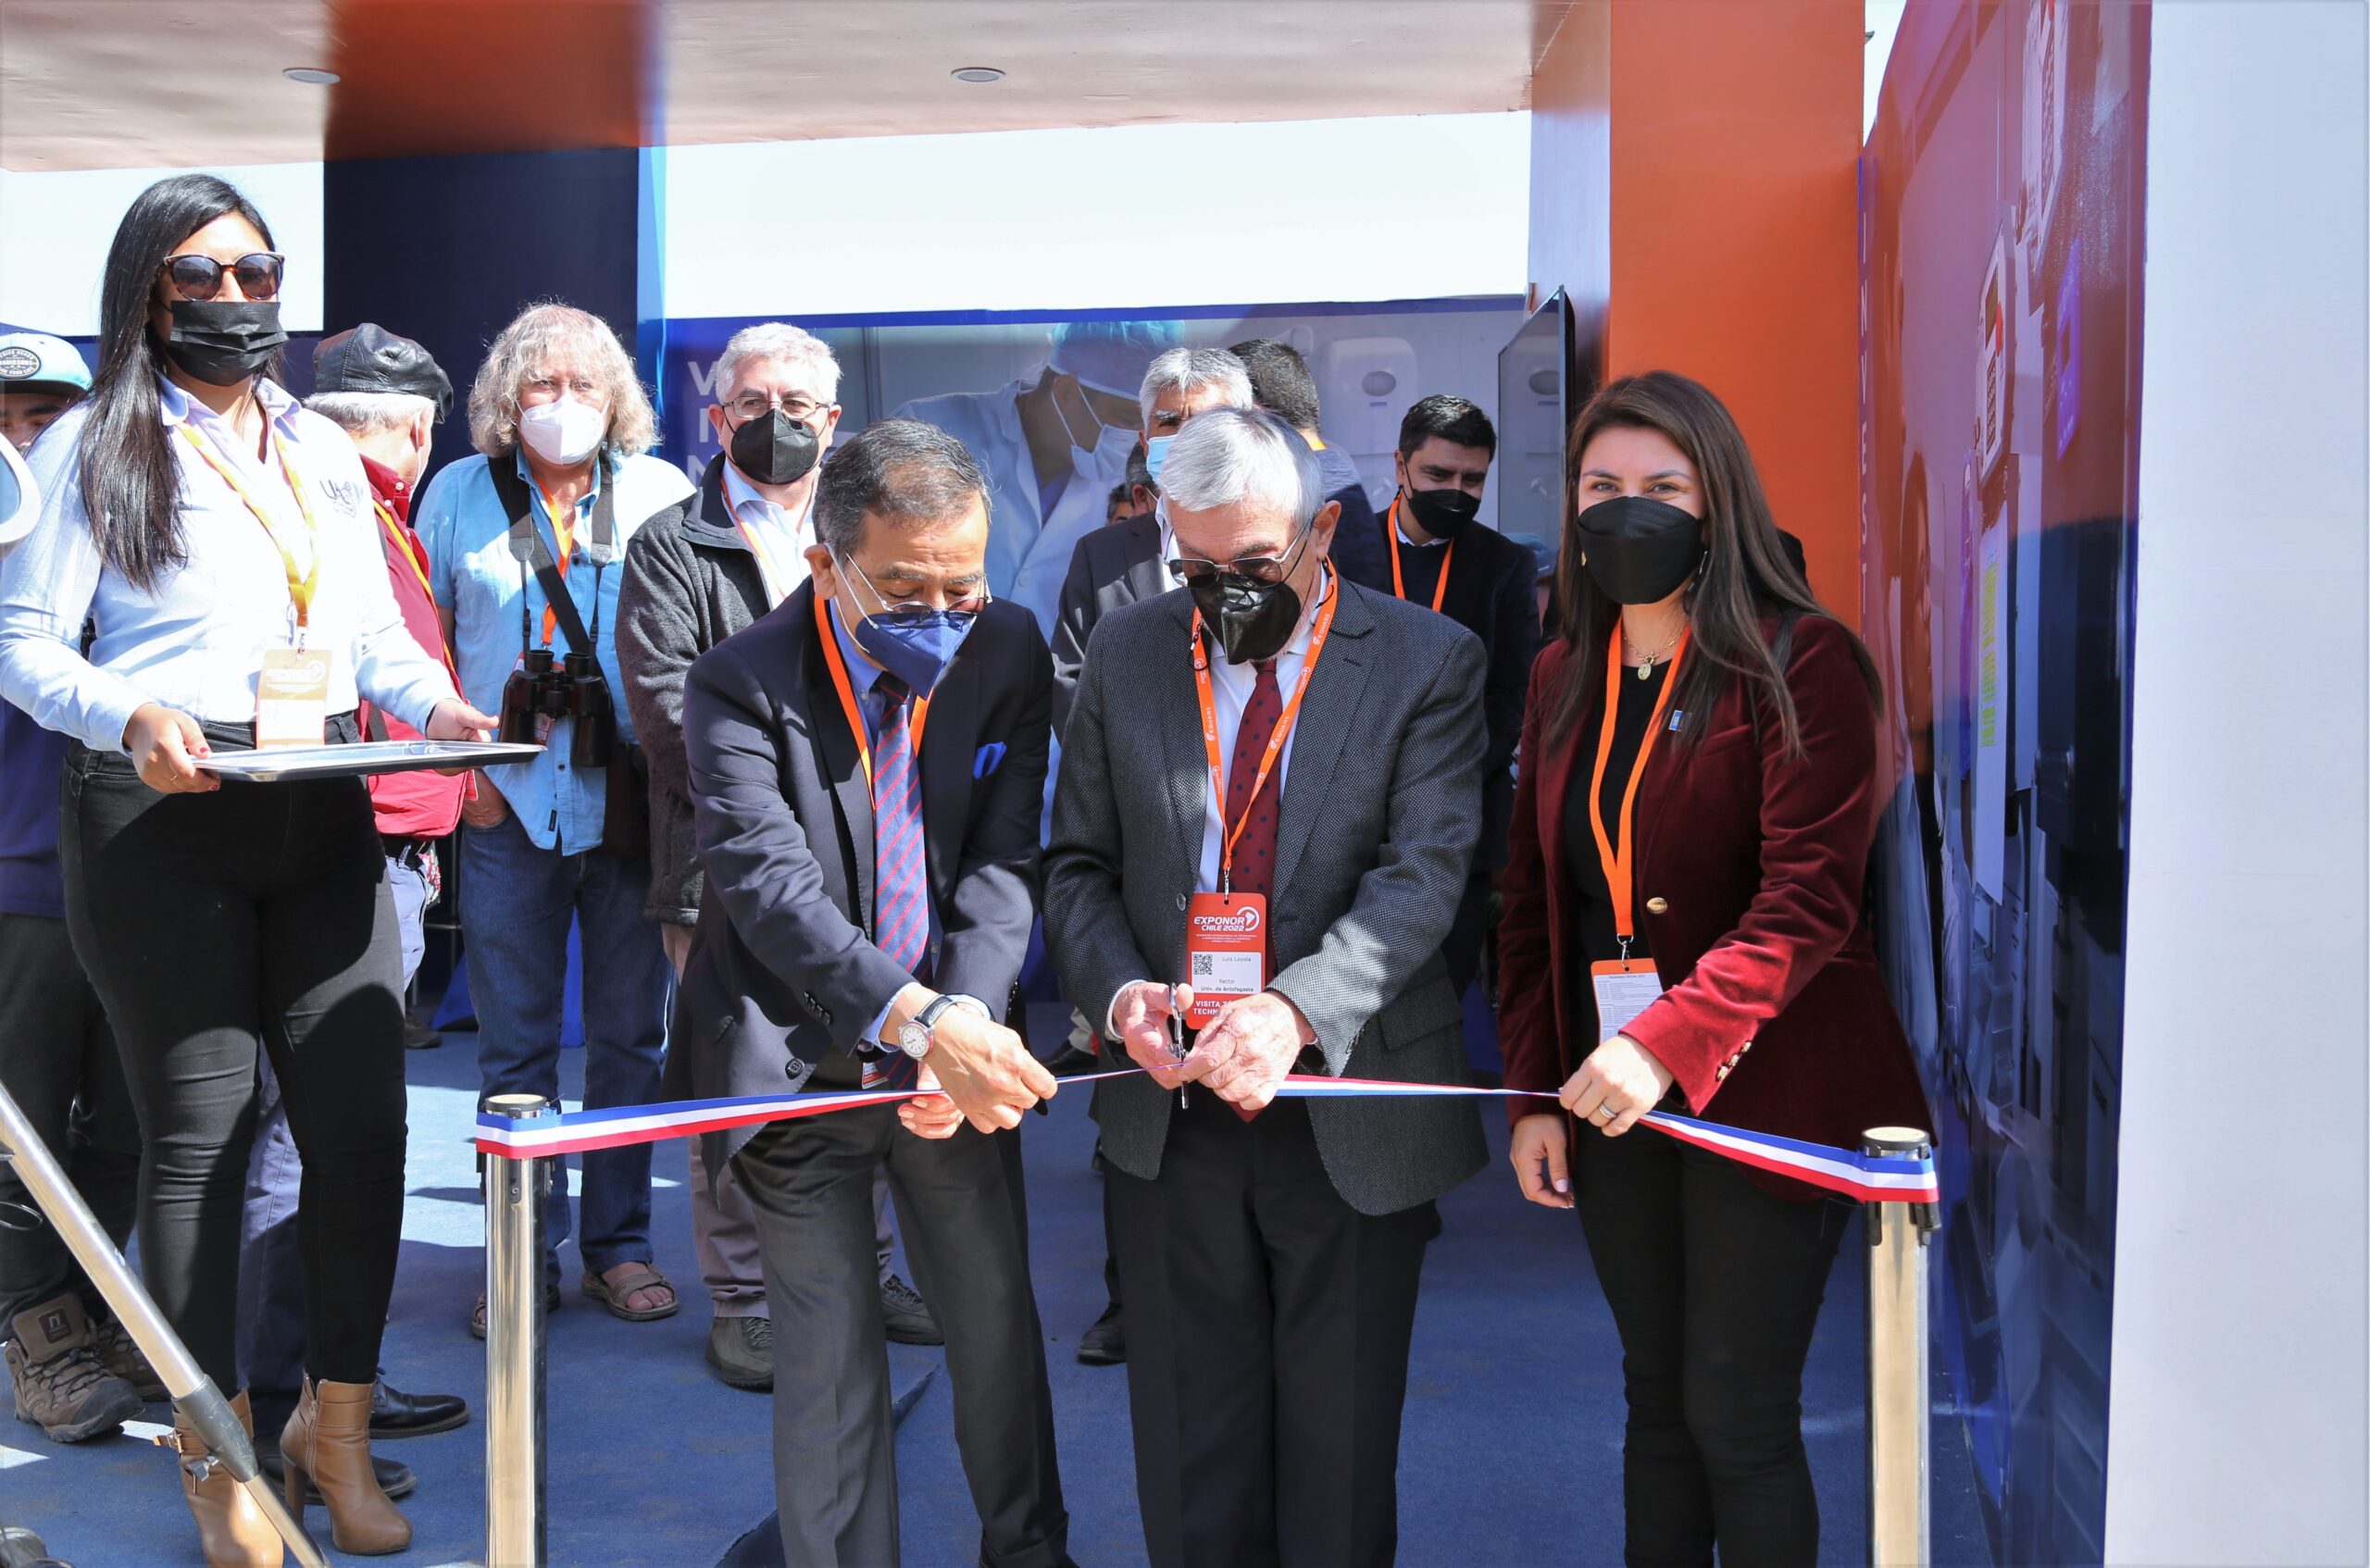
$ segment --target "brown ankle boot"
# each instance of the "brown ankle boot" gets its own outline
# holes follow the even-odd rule
[[[177,1412],[171,1446],[179,1453],[186,1499],[199,1528],[206,1568],[283,1568],[284,1551],[282,1541],[260,1508],[227,1469],[212,1462],[211,1451],[183,1416]],[[247,1394],[243,1390],[230,1402],[242,1425],[252,1435],[252,1420]]]
[[[407,1518],[387,1498],[372,1472],[368,1433],[374,1384],[317,1383],[307,1377],[298,1405],[282,1431],[281,1446],[290,1512],[302,1518],[307,1476],[318,1487],[331,1515],[332,1540],[338,1550],[361,1556],[403,1552],[413,1536]]]

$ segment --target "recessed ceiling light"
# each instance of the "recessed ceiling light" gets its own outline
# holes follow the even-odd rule
[[[339,74],[333,71],[316,68],[285,68],[281,74],[289,80],[304,84],[326,86],[337,84],[341,80]]]
[[[954,80],[967,83],[983,84],[998,81],[1004,77],[1005,72],[1000,68],[981,66],[975,66],[956,68],[951,73]]]

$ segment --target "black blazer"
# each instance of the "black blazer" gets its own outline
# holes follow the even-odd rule
[[[1505,865],[1514,785],[1512,766],[1520,738],[1531,666],[1538,652],[1540,627],[1535,591],[1536,563],[1528,548],[1478,522],[1467,525],[1456,537],[1441,613],[1478,636],[1486,652],[1487,670],[1481,692],[1488,738],[1483,776],[1483,824],[1472,867],[1478,874]],[[1345,549],[1339,532],[1331,557],[1344,577],[1386,596],[1391,594],[1391,549],[1397,546],[1386,516],[1367,526],[1359,549]],[[1410,581],[1409,596],[1428,608],[1430,595]]]
[[[809,583],[756,623],[698,657],[686,679],[683,730],[705,892],[679,999],[665,1081],[672,1098],[772,1095],[799,1088],[827,1052],[854,1052],[862,1033],[912,976],[873,946],[874,857],[872,806],[856,744],[818,648],[818,606]],[[929,890],[942,935],[932,983],[938,991],[971,994],[1008,1015],[1037,908],[1041,813],[1049,751],[1052,685],[1047,650],[1032,616],[1017,602],[994,602],[982,614],[933,694],[919,754]],[[710,1135],[703,1152],[717,1168],[757,1129]]]
[[[1165,592],[1159,561],[1159,529],[1156,517],[1149,514],[1091,530],[1079,540],[1062,591],[1052,637],[1051,653],[1054,687],[1053,716],[1056,735],[1065,730],[1093,625],[1108,611]]]

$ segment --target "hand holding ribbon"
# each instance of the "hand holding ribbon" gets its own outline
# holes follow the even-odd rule
[[[1171,1049],[1168,1027],[1172,1014],[1172,998],[1177,1017],[1192,1004],[1193,991],[1190,985],[1168,986],[1140,980],[1121,988],[1111,1007],[1111,1028],[1131,1061],[1146,1071],[1164,1090],[1175,1090],[1187,1080],[1180,1060]]]
[[[1202,1033],[1182,1065],[1181,1076],[1189,1081],[1200,1081],[1229,1103],[1251,1112],[1262,1111],[1272,1101],[1293,1068],[1308,1032],[1294,1004],[1274,991],[1264,991],[1229,1002]]]
[[[1621,1136],[1658,1104],[1673,1080],[1673,1074],[1640,1044],[1625,1035],[1616,1035],[1594,1050],[1559,1091],[1558,1100],[1577,1120],[1598,1128],[1609,1137]]]

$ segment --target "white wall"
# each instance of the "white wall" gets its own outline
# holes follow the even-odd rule
[[[319,163],[213,168],[195,171],[160,168],[0,174],[0,320],[67,336],[92,336],[97,330],[99,276],[116,228],[133,198],[152,181],[178,172],[210,172],[227,180],[251,198],[271,227],[277,247],[289,257],[282,312],[283,328],[293,331],[319,330],[322,307],[322,176]]]
[[[665,158],[666,311],[672,317],[964,310],[1066,310],[1214,304],[1355,301],[1524,292],[1528,193],[1528,115],[1503,114],[1126,127],[671,148]]]
[[[2111,1562],[2156,1564],[2360,1564],[2366,1560],[2364,1358],[2370,1347],[2365,1078],[2365,627],[2364,241],[2364,8],[2301,0],[2251,0],[2250,5],[2158,5],[2152,17],[2129,940],[2106,1533]]]

